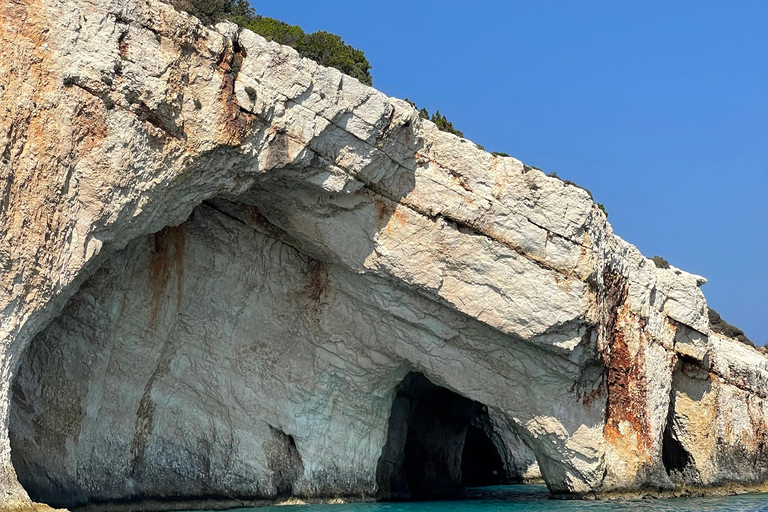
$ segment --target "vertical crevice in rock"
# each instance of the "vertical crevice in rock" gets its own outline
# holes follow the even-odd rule
[[[676,436],[674,431],[676,387],[674,385],[674,377],[670,392],[669,407],[667,421],[664,431],[662,441],[662,461],[667,474],[674,481],[678,479],[677,476],[681,474],[690,463],[691,459],[690,455]],[[679,361],[675,367],[674,374],[679,373]]]
[[[686,414],[686,404],[695,403],[698,409],[706,410],[707,406],[705,397],[711,389],[708,372],[701,368],[697,361],[684,356],[679,356],[673,372],[667,421],[662,438],[662,461],[667,474],[674,484],[698,485],[702,483],[694,457],[689,448],[697,436],[706,436],[706,432],[702,425],[691,424],[691,419]],[[692,435],[690,431],[691,427],[698,431]]]
[[[131,477],[134,482],[142,483],[142,477],[145,466],[145,457],[146,451],[152,439],[157,405],[152,398],[152,391],[156,382],[166,376],[170,371],[171,362],[175,354],[175,347],[167,340],[155,369],[145,385],[137,411],[133,438],[130,445],[131,465]]]
[[[294,438],[283,431],[270,425],[272,439],[264,443],[263,448],[267,459],[268,467],[272,472],[273,495],[279,498],[286,498],[292,496],[294,483],[304,474],[304,467],[302,459],[298,451]]]
[[[408,486],[403,469],[405,454],[405,447],[408,431],[408,423],[411,401],[400,394],[400,390],[411,377],[410,373],[400,385],[391,408],[386,441],[377,464],[376,479],[377,492],[376,496],[378,500],[387,500],[392,501],[405,500],[410,497]]]
[[[679,480],[679,476],[684,474],[686,469],[692,462],[691,456],[676,437],[672,425],[673,418],[670,419],[664,432],[662,444],[662,458],[665,469],[668,475],[674,480]]]

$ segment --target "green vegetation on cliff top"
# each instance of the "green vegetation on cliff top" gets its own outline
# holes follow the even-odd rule
[[[324,66],[333,67],[367,85],[372,85],[372,78],[370,74],[371,65],[362,51],[347,44],[337,35],[322,31],[306,34],[302,28],[296,25],[291,25],[276,19],[257,15],[247,0],[171,0],[174,6],[195,16],[207,24],[228,20],[244,28],[249,29],[267,39],[296,49],[300,55],[311,59]],[[426,109],[420,109],[421,118],[431,120],[441,130],[463,137],[463,132],[457,129],[438,110],[431,117]],[[415,104],[406,99],[409,103],[418,109]]]
[[[744,344],[755,347],[755,345],[745,334],[742,330],[730,324],[721,318],[721,317],[713,308],[708,308],[708,314],[710,326],[711,329],[716,332],[737,340]]]
[[[445,131],[451,133],[460,137],[464,137],[464,133],[455,128],[451,122],[446,119],[446,117],[440,114],[439,110],[434,113],[430,118],[429,111],[425,108],[419,109],[415,103],[406,97],[405,101],[411,105],[414,109],[418,110],[421,118],[432,121],[441,131]]]
[[[372,85],[371,66],[362,51],[346,44],[340,36],[323,31],[307,34],[301,27],[268,17],[257,15],[247,0],[170,0],[176,7],[196,16],[203,22],[209,24],[225,20],[229,20],[262,36],[269,40],[293,47],[303,56],[314,60],[322,65],[335,68],[367,85]],[[419,113],[420,117],[431,121],[441,130],[464,138],[463,132],[457,128],[438,110],[431,116],[426,108],[419,109],[415,103],[405,98]],[[562,180],[565,184],[585,189],[592,196],[588,190],[569,180]],[[598,208],[608,216],[607,212],[601,203],[597,203]],[[494,156],[510,156],[506,153],[493,152]],[[548,176],[559,178],[555,172]],[[477,146],[484,150],[484,146]]]
[[[372,85],[372,78],[370,74],[371,65],[362,51],[346,44],[340,36],[323,31],[306,34],[301,27],[293,25],[271,18],[258,15],[246,0],[171,0],[175,6],[192,14],[205,23],[213,23],[225,20],[229,20],[262,36],[269,40],[293,47],[304,57],[314,60],[324,66],[333,67],[367,85]]]

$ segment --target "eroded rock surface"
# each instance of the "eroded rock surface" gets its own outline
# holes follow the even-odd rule
[[[211,28],[157,0],[27,0],[0,4],[0,502],[7,507],[28,505],[29,497],[67,506],[92,500],[353,495],[374,495],[399,387],[413,373],[477,406],[488,418],[466,420],[488,434],[508,475],[524,476],[535,461],[553,493],[598,493],[739,483],[756,486],[768,479],[768,360],[758,351],[710,333],[701,277],[674,268],[660,269],[615,234],[587,193],[509,158],[493,157],[468,141],[440,131],[407,105],[228,23]],[[450,453],[461,455],[461,435]]]

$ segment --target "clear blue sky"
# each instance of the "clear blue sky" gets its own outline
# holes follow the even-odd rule
[[[438,108],[466,137],[492,151],[503,151],[525,162],[584,185],[606,207],[613,230],[649,256],[662,255],[674,265],[710,279],[703,289],[710,305],[759,345],[768,342],[768,1],[502,1],[407,1],[365,2],[358,0],[251,0],[258,13],[302,26],[306,31],[324,30],[339,34],[346,42],[363,50],[371,63],[374,86],[390,96],[408,97],[431,112]]]

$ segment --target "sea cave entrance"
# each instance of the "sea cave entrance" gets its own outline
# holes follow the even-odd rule
[[[407,375],[397,389],[390,416],[388,436],[377,467],[377,499],[387,501],[453,499],[464,497],[466,487],[478,487],[522,482],[504,462],[513,460],[500,437],[495,433],[486,406],[430,382],[423,374],[412,372]]]
[[[488,417],[486,412],[482,410],[475,418],[475,422],[468,425],[461,457],[461,466],[462,484],[466,487],[479,487],[511,483],[507,477],[501,457],[486,428],[490,426],[489,421],[483,421]]]
[[[317,348],[337,334],[339,324],[354,316],[351,326],[401,322],[382,313],[374,289],[337,266],[316,259],[281,241],[253,206],[220,199],[200,204],[185,222],[136,239],[108,259],[85,281],[57,317],[28,344],[14,379],[9,422],[11,457],[18,479],[32,499],[57,507],[80,507],[91,503],[176,502],[183,500],[212,500],[220,504],[242,499],[276,499],[295,494],[358,496],[374,491],[368,464],[359,477],[354,468],[356,452],[340,463],[341,476],[327,477],[328,489],[307,486],[305,467],[325,461],[306,446],[328,449],[328,437],[297,428],[292,419],[302,414],[303,403],[294,400],[299,383],[284,377],[291,374],[323,384],[333,370],[318,371]],[[367,442],[366,427],[388,428],[388,438],[376,467],[377,498],[387,501],[462,498],[467,487],[517,483],[536,458],[531,450],[483,404],[432,383],[422,373],[411,373],[399,384],[390,412],[374,394],[351,395],[358,385],[340,374],[328,399],[337,404],[351,402],[349,424],[359,421],[356,431]],[[359,336],[350,336],[348,348],[365,351],[368,347],[352,344],[369,331],[361,329]],[[349,301],[344,297],[368,297],[356,287],[371,291],[372,300]],[[322,417],[313,428],[323,435]],[[356,417],[361,410],[371,411],[372,416]],[[328,416],[328,429],[340,423]],[[402,363],[392,361],[392,373]]]

